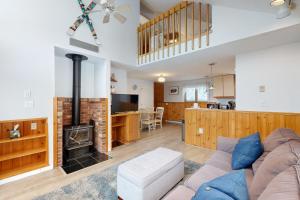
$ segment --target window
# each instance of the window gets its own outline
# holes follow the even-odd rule
[[[185,101],[191,102],[192,101],[196,101],[196,88],[184,88]]]
[[[204,101],[208,101],[209,99],[208,87],[206,83],[198,83],[198,84],[194,86],[190,86],[183,88],[184,100],[187,102],[195,102]]]
[[[208,101],[208,89],[206,85],[202,85],[197,88],[198,93],[197,97],[198,95],[198,101]]]

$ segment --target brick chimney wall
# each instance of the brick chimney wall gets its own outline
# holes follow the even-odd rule
[[[94,146],[98,151],[103,153],[107,151],[106,136],[107,128],[108,130],[107,123],[108,115],[107,110],[108,102],[106,98],[81,98],[81,109],[80,114],[81,120],[80,120],[82,124],[88,124],[91,119],[94,120],[95,124],[94,132],[95,142]],[[57,144],[58,149],[57,151],[58,165],[62,167],[63,157],[63,143],[62,139],[63,133],[63,127],[67,125],[71,125],[72,121],[72,98],[57,97],[57,128],[58,139]]]

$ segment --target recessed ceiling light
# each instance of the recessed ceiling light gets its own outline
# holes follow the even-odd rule
[[[285,0],[272,0],[270,4],[272,5],[270,6],[279,6],[284,4],[285,2]]]
[[[166,81],[166,78],[162,75],[160,75],[158,79],[158,82],[162,83]]]

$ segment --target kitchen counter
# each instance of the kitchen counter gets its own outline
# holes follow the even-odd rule
[[[237,138],[241,138],[259,131],[262,141],[273,131],[278,128],[288,128],[293,129],[296,133],[300,133],[300,113],[291,113],[269,112],[246,111],[230,110],[224,110],[200,108],[185,108],[185,133],[186,143],[210,149],[216,149],[217,141],[218,136]]]

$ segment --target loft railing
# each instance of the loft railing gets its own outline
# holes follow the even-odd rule
[[[202,48],[203,44],[203,40],[206,40],[206,46],[209,46],[210,34],[212,27],[212,12],[211,5],[207,4],[184,1],[169,10],[141,25],[137,28],[138,42],[138,64],[143,64],[177,55],[196,49]]]

